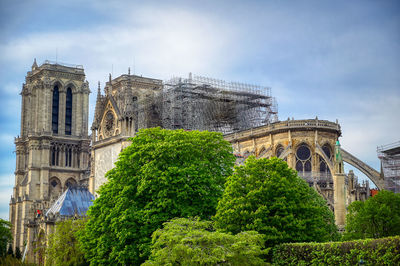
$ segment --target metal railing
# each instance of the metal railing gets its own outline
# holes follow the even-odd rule
[[[83,69],[83,65],[77,65],[65,63],[57,61],[45,60],[42,65],[46,64],[53,65],[58,65],[68,67],[80,69]]]
[[[338,123],[330,122],[331,121],[312,119],[314,120],[289,120],[273,123],[248,130],[243,131],[229,134],[225,135],[225,139],[230,140],[248,136],[249,134],[254,135],[262,134],[266,132],[274,131],[282,129],[305,128],[314,128],[334,130],[340,131],[340,126]]]
[[[396,142],[384,145],[378,146],[377,148],[377,152],[383,152],[383,151],[391,149],[400,147],[400,141],[398,141]]]

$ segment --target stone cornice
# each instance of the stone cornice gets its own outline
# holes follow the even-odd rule
[[[341,136],[341,132],[340,125],[336,123],[325,120],[309,119],[311,120],[290,120],[277,122],[262,126],[229,134],[224,135],[224,139],[230,142],[242,141],[244,140],[267,135],[290,131],[295,131],[299,130],[303,131],[306,130],[315,131],[315,130],[335,133],[339,136]]]

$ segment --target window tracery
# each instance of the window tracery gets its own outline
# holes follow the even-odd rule
[[[77,183],[74,178],[70,178],[66,181],[65,186],[65,188],[68,188],[72,186],[76,186],[77,184]]]
[[[62,190],[61,183],[59,179],[55,176],[54,176],[50,178],[49,183],[49,195],[51,199],[55,199],[56,198],[61,194]]]
[[[296,170],[301,174],[305,175],[307,171],[308,172],[311,172],[312,167],[311,166],[311,151],[308,145],[304,143],[300,145],[299,145],[296,151]]]

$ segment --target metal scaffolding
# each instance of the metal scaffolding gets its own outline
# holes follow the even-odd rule
[[[272,122],[277,121],[277,106],[275,98],[271,97],[270,88],[247,84],[234,82],[228,82],[221,80],[197,76],[193,76],[190,73],[187,79],[176,77],[165,82],[162,96],[157,99],[162,101],[161,123],[164,128],[173,129],[181,128],[191,130],[205,130],[221,132],[225,134],[260,126]]]
[[[400,193],[400,141],[394,143],[377,147],[378,158],[381,160],[381,166],[385,181],[385,189],[390,190],[397,193]]]

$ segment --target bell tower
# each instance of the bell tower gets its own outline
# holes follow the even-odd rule
[[[16,152],[16,160],[15,183],[10,203],[10,220],[12,224],[13,242],[13,248],[19,247],[22,253],[27,250],[28,261],[34,260],[34,241],[38,233],[38,223],[40,216],[50,205],[68,186],[76,184],[87,184],[89,176],[89,150],[90,140],[88,136],[88,99],[90,91],[85,76],[84,70],[82,66],[67,65],[45,61],[42,65],[38,66],[35,59],[31,70],[27,74],[25,82],[22,87],[21,122],[21,135],[15,138]]]

